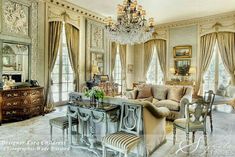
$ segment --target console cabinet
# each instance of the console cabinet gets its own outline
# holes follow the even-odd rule
[[[20,89],[4,90],[0,91],[0,124],[4,122],[20,121],[21,120],[27,119],[34,116],[42,115],[44,111],[44,100],[43,87],[34,87],[32,88],[24,88]]]

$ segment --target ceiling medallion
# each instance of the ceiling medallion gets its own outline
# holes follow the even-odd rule
[[[145,18],[146,12],[142,7],[142,6],[137,4],[137,0],[124,0],[122,5],[119,4],[117,7],[117,20],[115,23],[110,16],[106,20],[106,28],[105,26],[108,35],[111,41],[113,41],[117,42],[121,44],[129,44],[142,43],[148,40],[152,37],[152,33],[154,32],[154,18],[149,18],[149,19],[148,23]]]

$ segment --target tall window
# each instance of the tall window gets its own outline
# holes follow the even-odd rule
[[[154,49],[153,56],[151,60],[147,74],[147,81],[145,82],[152,84],[163,84],[163,74],[159,63],[156,47]]]
[[[114,82],[120,85],[119,88],[119,92],[121,92],[122,78],[122,72],[121,63],[119,50],[119,46],[117,46],[117,51],[116,56],[114,69],[113,74]]]
[[[54,68],[51,75],[52,75],[52,79],[53,83],[52,88],[53,99],[56,104],[61,104],[64,102],[68,101],[68,94],[74,90],[73,80],[74,80],[73,72],[71,66],[68,54],[68,51],[66,41],[65,29],[64,26],[63,26],[61,38],[61,41],[58,54]]]
[[[220,54],[217,42],[216,43],[213,51],[213,55],[211,61],[211,62],[207,71],[204,76],[204,91],[206,91],[211,90],[216,91],[220,85],[224,86],[225,87],[229,85],[230,80],[230,76],[228,72],[226,70],[223,64]]]

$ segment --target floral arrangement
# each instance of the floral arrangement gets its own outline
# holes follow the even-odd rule
[[[102,100],[104,97],[104,91],[100,88],[97,86],[93,87],[91,90],[87,90],[85,93],[85,96],[91,98],[91,99]]]

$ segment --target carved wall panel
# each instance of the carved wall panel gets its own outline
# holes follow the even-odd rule
[[[25,5],[18,3],[14,1],[8,0],[4,0],[2,1],[3,5],[3,31],[9,33],[13,34],[22,35],[28,36],[29,31],[29,7]]]
[[[39,76],[39,74],[37,72],[37,66],[39,66],[41,62],[42,56],[41,58],[42,53],[40,54],[38,50],[38,18],[38,3],[34,2],[33,4],[32,2],[32,10],[31,23],[32,21],[31,28],[31,49],[32,47],[31,56],[31,79],[37,80]]]
[[[91,53],[97,53],[104,54],[104,64],[106,61],[106,54],[105,52],[107,51],[106,47],[106,43],[107,41],[105,35],[104,28],[104,24],[95,21],[89,20],[87,20],[86,27],[87,31],[86,36],[86,80],[90,80],[92,78],[91,73],[92,62],[91,59]],[[106,67],[103,67],[104,71],[106,70]]]
[[[37,66],[41,63],[43,54],[38,53],[39,51],[38,42],[39,38],[38,33],[39,35],[38,28],[38,3],[37,1],[27,0],[0,0],[2,15],[0,19],[1,21],[1,34],[5,34],[2,36],[0,40],[7,40],[16,43],[26,44],[29,45],[29,52],[31,57],[29,60],[31,61],[29,66],[30,72],[30,78],[32,79],[36,79],[40,76],[39,75],[37,71],[38,67]]]

